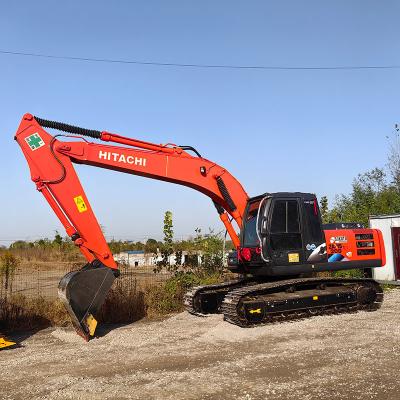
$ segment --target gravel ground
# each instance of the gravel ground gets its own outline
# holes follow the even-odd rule
[[[329,316],[248,329],[244,329],[225,323],[220,315],[201,318],[182,313],[161,321],[143,321],[104,332],[104,336],[86,343],[70,329],[46,329],[23,341],[23,348],[0,352],[0,399],[246,399],[364,399],[400,399],[400,381],[398,373],[400,366],[400,289],[386,292],[383,307],[376,312]]]

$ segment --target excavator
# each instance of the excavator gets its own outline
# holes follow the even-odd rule
[[[67,234],[88,261],[81,269],[67,274],[60,281],[58,291],[77,332],[87,341],[94,336],[97,324],[96,316],[119,272],[118,268],[75,170],[73,164],[81,164],[108,169],[186,186],[201,192],[210,198],[236,249],[228,256],[228,267],[238,278],[218,284],[193,287],[184,297],[185,308],[194,315],[222,313],[226,321],[244,327],[326,314],[378,309],[383,300],[383,290],[375,280],[368,278],[340,278],[318,273],[352,269],[365,269],[378,268],[385,265],[385,250],[381,231],[374,229],[323,229],[317,198],[314,194],[295,192],[266,193],[250,198],[240,183],[228,170],[205,158],[193,147],[188,145],[156,144],[123,136],[110,132],[82,128],[25,114],[14,137],[28,162],[32,181],[48,203],[64,227]],[[53,136],[45,128],[57,131]],[[241,230],[238,236],[233,223]]]

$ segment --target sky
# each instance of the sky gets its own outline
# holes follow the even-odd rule
[[[400,69],[326,70],[280,70],[200,69],[73,61],[0,54],[0,180],[3,205],[0,209],[0,244],[8,245],[14,240],[53,237],[56,229],[64,234],[63,228],[32,182],[26,162],[13,137],[23,114],[28,112],[43,118],[60,121],[92,129],[105,130],[156,143],[174,143],[194,146],[207,158],[227,168],[242,184],[250,196],[277,191],[305,191],[328,196],[332,204],[336,194],[349,193],[354,177],[359,173],[385,164],[388,147],[387,137],[400,119],[398,106]],[[364,0],[323,2],[315,0],[293,1],[124,1],[112,2],[101,0],[59,2],[39,1],[2,2],[0,16],[0,50],[65,56],[181,63],[281,66],[400,65],[400,26],[398,22],[400,2],[389,0],[383,2]],[[143,240],[149,237],[161,239],[163,217],[166,210],[172,210],[176,239],[187,237],[198,227],[205,233],[210,228],[220,231],[223,227],[210,200],[205,196],[188,188],[87,166],[78,166],[77,170],[92,206],[108,238]]]

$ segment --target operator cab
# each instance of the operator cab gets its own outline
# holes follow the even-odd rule
[[[294,193],[281,192],[277,193],[269,193],[249,199],[245,212],[240,238],[241,246],[236,254],[230,254],[228,264],[231,270],[235,272],[246,272],[266,274],[271,273],[271,267],[301,265],[317,262],[327,261],[325,241],[317,199],[314,194],[296,192]]]

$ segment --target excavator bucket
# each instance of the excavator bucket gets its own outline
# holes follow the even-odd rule
[[[92,336],[93,338],[97,323],[95,316],[101,307],[116,277],[116,272],[100,263],[97,264],[94,262],[84,266],[81,270],[69,272],[61,279],[58,288],[58,294],[66,308],[71,318],[73,324],[78,334],[82,336],[87,342]]]

